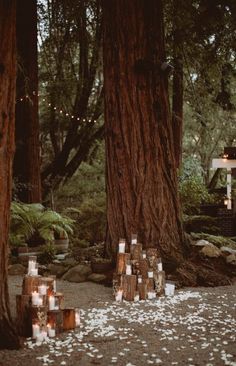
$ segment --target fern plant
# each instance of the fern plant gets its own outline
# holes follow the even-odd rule
[[[41,238],[44,242],[48,243],[52,243],[54,240],[56,235],[60,237],[68,238],[68,235],[73,233],[73,226],[74,220],[49,209],[45,209],[41,204],[28,204],[17,202],[12,202],[11,207],[10,243],[14,245],[18,241],[30,241],[34,237]]]

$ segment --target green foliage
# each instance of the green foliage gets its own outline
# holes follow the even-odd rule
[[[180,181],[179,189],[183,212],[188,215],[194,215],[199,213],[200,209],[200,205],[204,203],[213,203],[214,201],[214,196],[209,194],[207,190],[200,177],[196,176],[191,176],[186,180]]]
[[[73,234],[73,220],[54,211],[45,208],[40,204],[28,204],[17,202],[12,202],[11,207],[10,242],[12,245],[26,241],[30,241],[31,238],[36,237],[46,242],[51,242],[54,240],[55,232],[60,237],[68,237],[68,234]]]
[[[228,238],[221,236],[212,235],[204,233],[191,233],[191,237],[195,240],[199,240],[203,239],[208,241],[213,244],[219,248],[223,246],[229,247],[233,249],[236,249],[236,240],[232,238]]]
[[[202,232],[211,234],[215,234],[219,233],[219,229],[217,225],[218,219],[218,218],[202,215],[196,215],[192,216],[184,215],[183,219],[184,227],[185,231],[189,233],[194,232],[198,232],[196,233]]]
[[[54,246],[53,245],[49,243],[43,247],[43,250],[38,257],[38,260],[40,264],[48,264],[52,262],[55,258],[56,251]]]

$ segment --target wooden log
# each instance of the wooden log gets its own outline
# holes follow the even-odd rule
[[[130,247],[131,259],[134,260],[139,261],[142,257],[142,244],[131,244]]]
[[[160,295],[164,294],[165,284],[165,271],[159,271],[161,272],[156,272],[154,273],[154,277],[155,289],[157,294]]]
[[[122,280],[123,294],[123,298],[128,301],[133,301],[136,289],[137,281],[136,275],[122,275]]]
[[[140,298],[140,300],[146,300],[147,298],[147,285],[144,281],[143,283],[139,283],[138,285],[138,289]]]
[[[154,284],[154,279],[152,278],[149,278],[142,280],[145,281],[143,282],[147,284],[147,292],[152,291],[153,291],[155,287]]]
[[[144,259],[140,259],[139,262],[139,269],[140,273],[144,279],[147,278],[148,278],[148,262],[146,258]]]
[[[64,296],[63,294],[58,292],[59,293],[56,293],[54,294],[55,298],[55,306],[58,306],[58,310],[60,310],[64,309]]]
[[[30,318],[32,324],[32,322],[37,323],[39,324],[41,328],[46,328],[47,322],[47,307],[45,306],[31,306],[29,310],[28,315]]]
[[[75,309],[73,308],[65,308],[67,309],[63,309],[63,328],[64,330],[68,330],[75,329],[76,324],[75,317]]]
[[[23,279],[22,290],[22,294],[25,295],[31,295],[34,291],[38,292],[38,287],[41,283],[42,276],[33,276],[25,275]]]
[[[116,273],[113,274],[113,279],[112,283],[113,287],[113,295],[115,296],[118,290],[120,289],[121,285],[121,275],[119,275]]]
[[[147,254],[148,264],[150,268],[155,269],[157,268],[158,256],[158,252],[156,248],[148,248],[147,250]]]
[[[30,316],[29,317],[29,313],[31,306],[31,296],[29,295],[16,295],[16,303],[17,323],[17,329],[20,336],[27,337],[31,337],[32,335],[32,320]]]
[[[62,332],[64,328],[63,327],[63,310],[51,310],[47,312],[47,321],[51,326],[55,328],[56,332],[56,334],[58,334]]]
[[[53,277],[43,277],[41,281],[41,284],[45,284],[47,287],[47,296],[53,295],[54,293],[54,284],[55,278]]]
[[[117,255],[116,272],[118,274],[125,274],[126,272],[126,265],[130,260],[130,253],[118,253]]]

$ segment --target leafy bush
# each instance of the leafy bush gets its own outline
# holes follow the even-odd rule
[[[10,234],[9,238],[11,244],[23,242],[27,242],[29,243],[34,239],[38,240],[39,244],[46,242],[52,242],[56,234],[61,237],[68,237],[68,234],[73,234],[73,220],[54,211],[45,208],[40,204],[28,204],[17,202],[12,202],[11,207],[11,217]]]
[[[56,251],[54,246],[52,244],[48,244],[44,246],[42,253],[38,256],[38,260],[40,264],[48,264],[52,262],[55,258]]]
[[[223,246],[229,247],[233,249],[236,249],[236,242],[235,238],[231,238],[220,236],[212,235],[204,233],[191,233],[191,237],[195,240],[199,240],[203,239],[208,241],[213,244],[219,248]]]
[[[219,233],[219,228],[217,224],[218,222],[218,218],[202,215],[196,215],[192,216],[184,215],[183,220],[184,228],[187,233],[196,232],[198,233],[201,232],[212,234],[216,234]]]

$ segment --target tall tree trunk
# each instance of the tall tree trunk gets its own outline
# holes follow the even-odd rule
[[[19,348],[19,340],[14,329],[10,313],[7,277],[8,269],[8,240],[9,218],[9,211],[11,198],[12,178],[12,162],[14,151],[14,128],[15,106],[15,82],[16,72],[15,67],[16,63],[15,34],[15,16],[16,4],[14,0],[9,1],[5,0],[0,0],[0,193],[0,277],[0,349],[5,348]]]
[[[174,144],[175,156],[177,168],[181,167],[182,153],[182,146],[183,124],[183,59],[182,46],[183,48],[182,32],[181,28],[182,24],[182,15],[183,7],[182,0],[174,0],[173,3],[173,61],[174,70],[173,79],[173,86],[172,109],[172,119],[174,140]]]
[[[131,233],[137,233],[140,241],[147,247],[157,247],[163,257],[175,262],[182,260],[183,250],[183,235],[177,189],[177,179],[172,126],[169,109],[167,76],[162,67],[165,57],[162,3],[160,0],[134,0],[130,1],[122,0],[117,1],[103,0],[104,52],[105,126],[107,182],[107,219],[108,225],[106,243],[107,251],[114,256],[119,238],[124,237],[130,242]]]
[[[39,133],[38,106],[38,77],[37,54],[37,0],[22,0],[17,2],[17,49],[18,57],[17,92],[16,115],[16,152],[14,162],[14,177],[17,184],[18,192],[18,197],[22,202],[41,202],[41,191]]]

